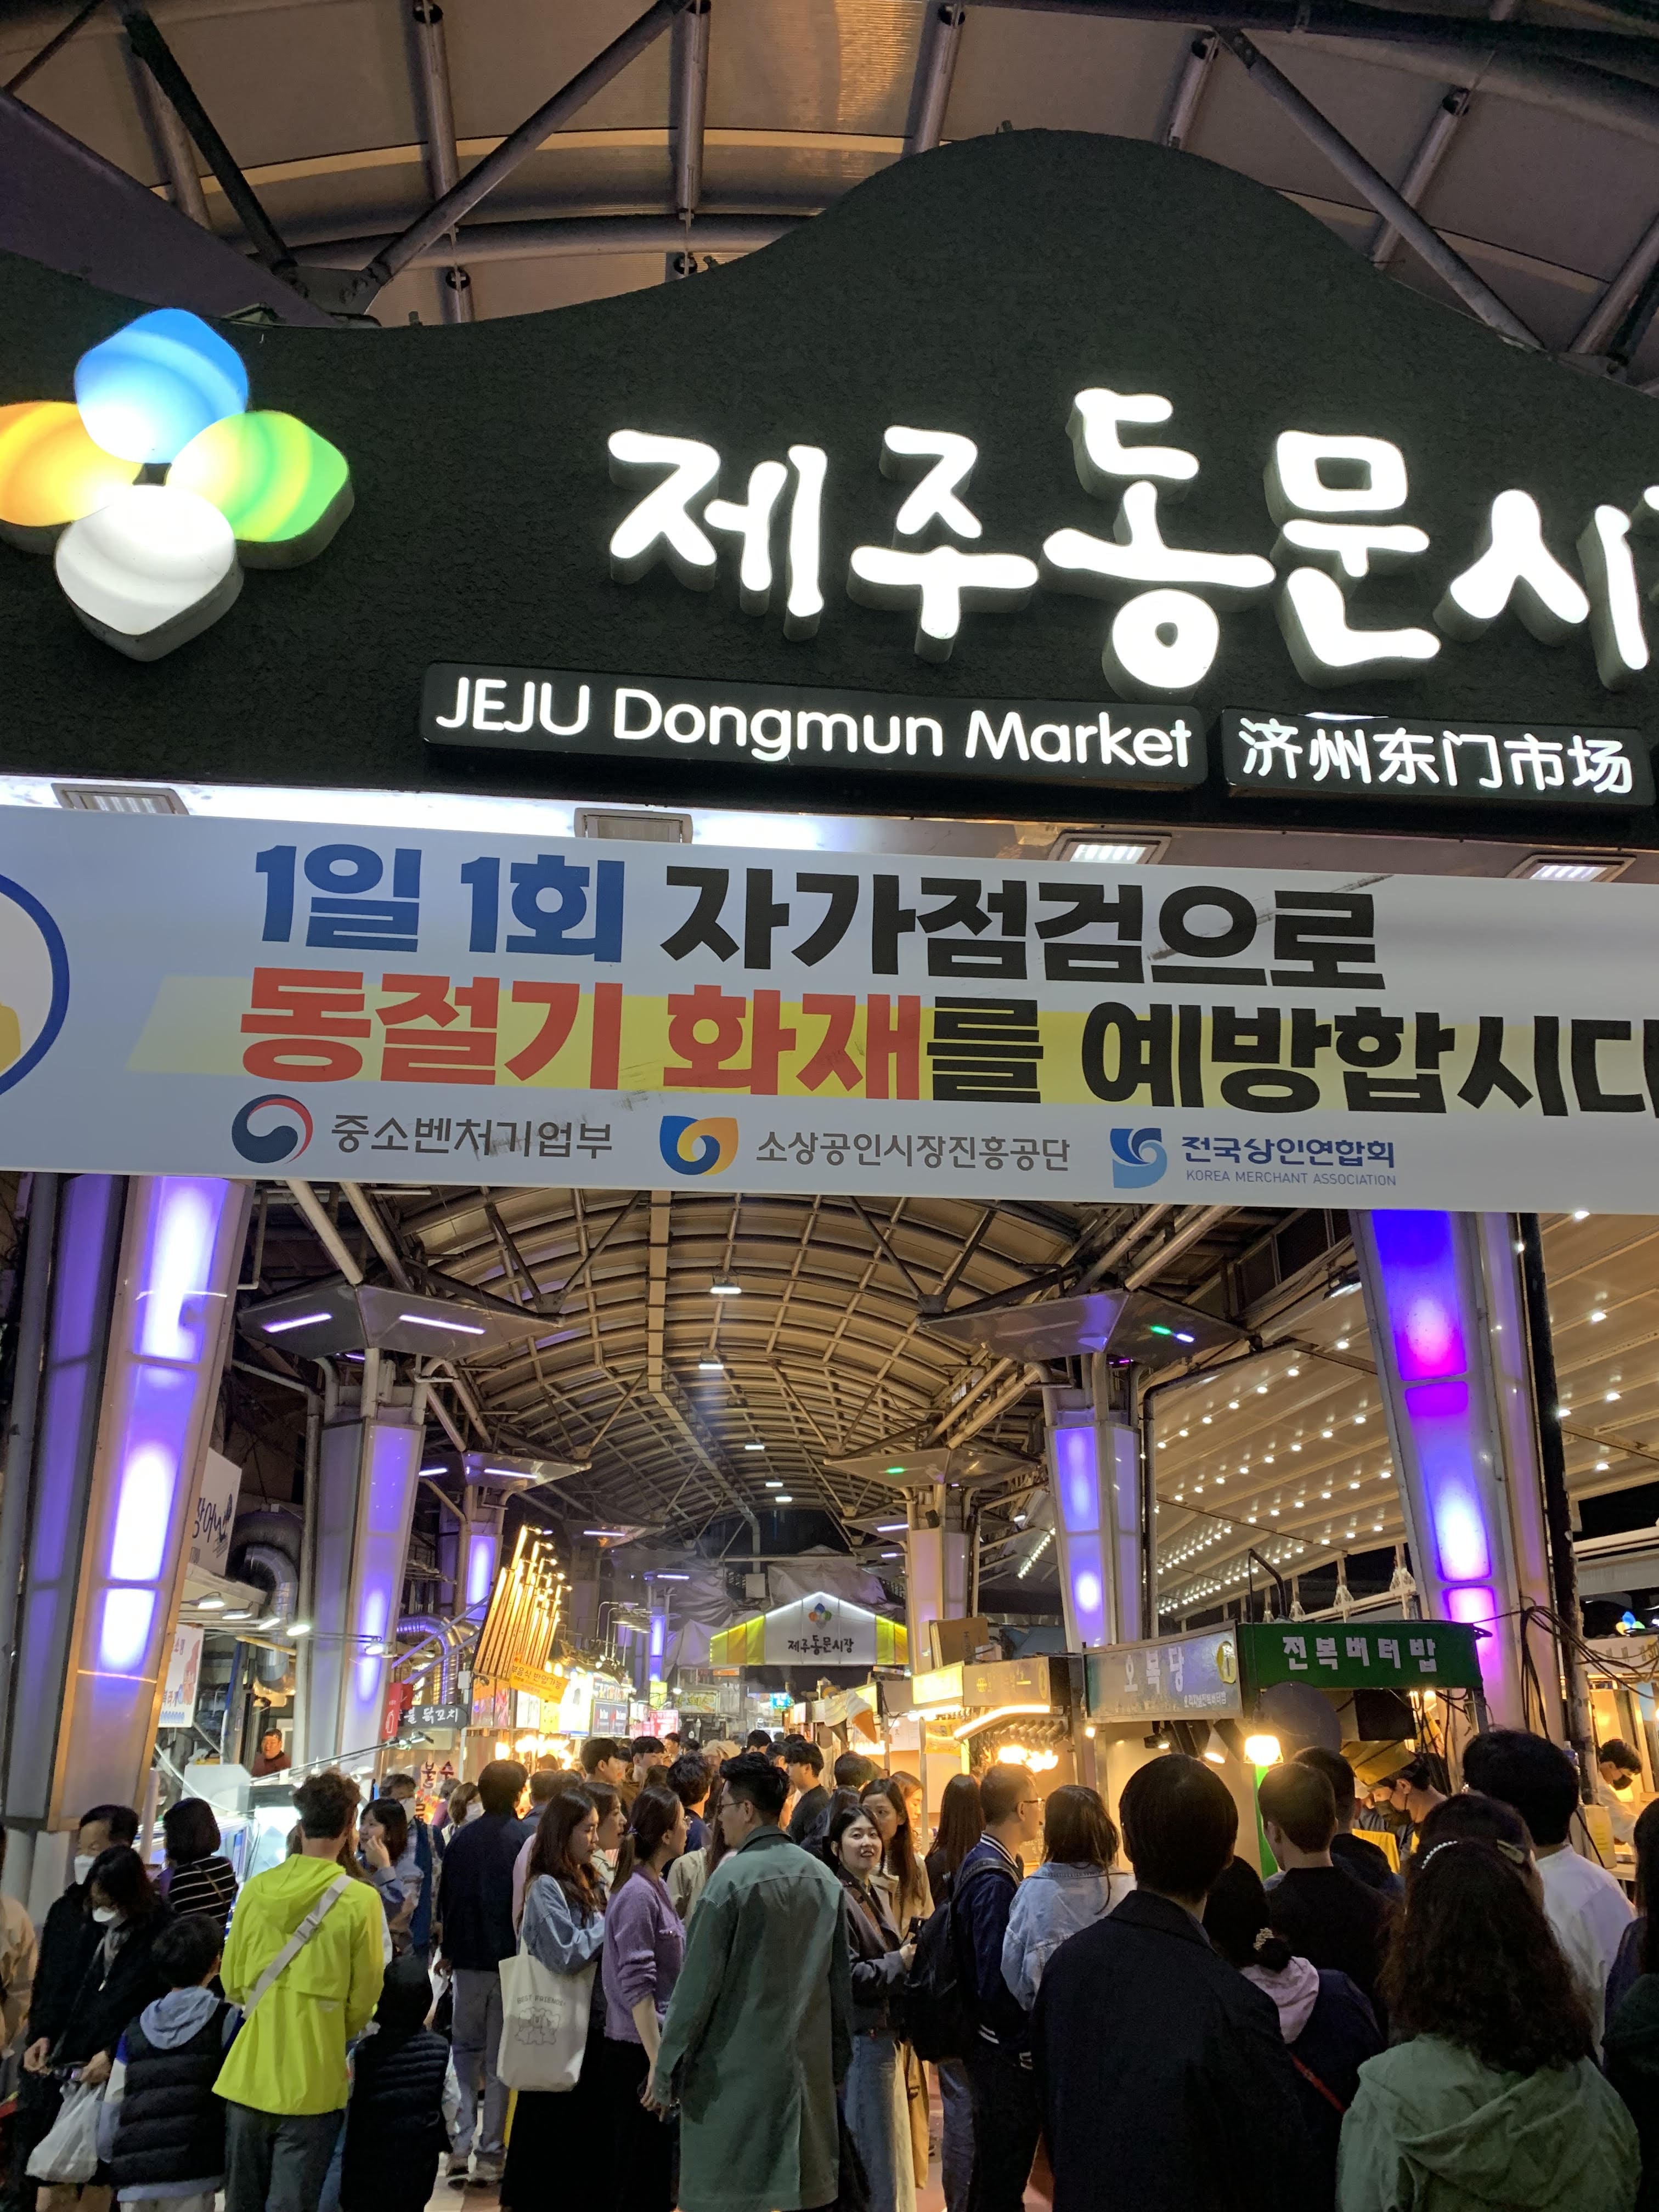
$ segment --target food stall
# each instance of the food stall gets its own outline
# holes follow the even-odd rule
[[[1085,1663],[1085,1741],[1092,1745],[1098,1786],[1114,1813],[1128,1777],[1149,1759],[1175,1749],[1210,1760],[1239,1804],[1242,1837],[1260,1833],[1254,1793],[1261,1771],[1310,1744],[1340,1752],[1358,1766],[1389,1745],[1434,1750],[1455,1769],[1460,1747],[1485,1721],[1476,1627],[1454,1623],[1368,1617],[1364,1620],[1225,1624],[1184,1635],[1113,1647],[1088,1656]]]

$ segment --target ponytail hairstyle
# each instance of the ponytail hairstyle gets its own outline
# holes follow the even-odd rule
[[[1224,1868],[1208,1893],[1202,1925],[1217,1951],[1239,1971],[1253,1966],[1272,1973],[1282,1971],[1293,1956],[1292,1947],[1271,1929],[1267,1894],[1260,1876],[1248,1861],[1236,1856]]]
[[[613,1898],[631,1876],[647,1862],[675,1826],[684,1808],[679,1796],[665,1784],[643,1786],[635,1799],[629,1828],[619,1849],[611,1893]]]

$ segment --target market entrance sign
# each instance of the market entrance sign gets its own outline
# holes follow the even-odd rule
[[[0,1154],[22,1168],[463,1180],[641,1188],[674,1177],[760,1189],[1206,1199],[1346,1206],[1638,1209],[1659,1183],[1659,1025],[1650,980],[1659,888],[872,858],[15,809],[0,815]]]
[[[1097,136],[1012,131],[894,165],[764,252],[688,283],[459,331],[198,330],[199,372],[155,396],[169,419],[134,457],[105,419],[86,362],[148,377],[138,308],[21,261],[6,260],[0,407],[23,410],[0,459],[0,524],[64,434],[90,472],[73,501],[15,514],[32,550],[0,546],[6,690],[0,769],[63,776],[532,793],[638,801],[1167,823],[1263,822],[1647,844],[1659,842],[1647,755],[1658,733],[1659,415],[1638,392],[1583,378],[1379,276],[1310,216],[1240,177],[1159,148]],[[225,618],[210,621],[246,568],[317,550],[325,556],[251,580]],[[203,552],[156,533],[167,510],[195,517]],[[173,470],[167,486],[123,480],[144,465]],[[142,665],[126,656],[145,637],[173,648]]]

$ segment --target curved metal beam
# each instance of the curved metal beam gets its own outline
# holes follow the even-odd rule
[[[689,227],[683,220],[666,215],[530,219],[461,226],[453,244],[444,237],[417,251],[409,266],[448,266],[459,249],[467,264],[534,258],[675,252],[686,247],[703,252],[743,252],[769,245],[808,217],[748,216],[696,217]],[[330,239],[303,245],[308,264],[347,270],[364,267],[392,242],[389,234]]]

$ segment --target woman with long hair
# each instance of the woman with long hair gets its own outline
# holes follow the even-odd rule
[[[619,1790],[609,1784],[590,1778],[584,1780],[583,1788],[594,1807],[599,1822],[592,1863],[593,1875],[607,1895],[614,1881],[619,1850],[628,1824],[628,1814]]]
[[[934,1907],[927,1874],[918,1852],[902,1778],[894,1775],[878,1778],[865,1786],[860,1800],[872,1819],[884,1842],[882,1869],[873,1880],[886,1893],[890,1917],[902,1936],[914,1935],[915,1923],[931,1917]],[[927,2184],[930,2149],[928,2101],[924,2067],[908,2042],[900,2041],[899,2061],[907,2095],[914,2179],[919,2188]]]
[[[616,2202],[629,2212],[672,2212],[674,2135],[653,2077],[662,2023],[684,1960],[685,1936],[665,1887],[665,1869],[684,1850],[688,1815],[682,1797],[667,1785],[647,1783],[635,1798],[608,1904],[603,1966],[608,2079],[611,2092]]]
[[[159,1886],[174,1917],[207,1916],[224,1930],[237,1895],[238,1883],[230,1863],[220,1854],[222,1835],[210,1804],[201,1798],[181,1798],[161,1816],[167,1862]]]
[[[78,2079],[95,2084],[107,2080],[122,2033],[148,2005],[167,1993],[167,1986],[150,1957],[155,1937],[173,1917],[135,1849],[116,1844],[96,1857],[88,1879],[86,1912],[100,1932],[63,2032],[51,2054],[50,2063],[55,2069],[76,2068]]]
[[[913,1917],[929,1918],[934,1907],[926,1869],[916,1850],[915,1834],[901,1784],[896,1777],[883,1777],[866,1785],[860,1797],[883,1838],[882,1884],[888,1888],[894,1923],[903,1930]]]
[[[1470,1837],[1428,1844],[1413,1874],[1380,1982],[1395,2044],[1364,2065],[1341,2133],[1337,2186],[1338,2212],[1475,2212],[1475,2207],[1525,2206],[1528,2212],[1632,2212],[1641,2172],[1638,2132],[1622,2102],[1593,2063],[1590,2018],[1525,1872],[1490,1841]]]
[[[569,2092],[517,2092],[501,2188],[501,2205],[530,2212],[570,2191],[572,2202],[609,2205],[615,2201],[610,2094],[605,2065],[605,2006],[601,1977],[592,1972],[587,2041],[577,2083]],[[591,1971],[601,1957],[605,1936],[605,1894],[592,1861],[600,1820],[592,1790],[565,1790],[545,1806],[538,1826],[526,1881],[520,1944],[554,1973],[574,1977]]]
[[[410,1948],[409,1929],[420,1899],[422,1881],[407,1815],[398,1800],[376,1797],[363,1807],[359,1816],[358,1858],[361,1868],[380,1892],[386,1924],[397,1954]]]
[[[919,1778],[904,1770],[894,1770],[889,1778],[900,1791],[905,1810],[909,1820],[914,1844],[919,1858],[925,1859],[928,1847],[925,1811],[925,1795],[922,1783]]]
[[[1275,2003],[1281,2037],[1296,2068],[1298,2098],[1315,2164],[1316,2188],[1306,2212],[1330,2212],[1334,2204],[1339,2142],[1344,2113],[1357,2093],[1359,2067],[1384,2048],[1384,2039],[1368,1999],[1347,1974],[1315,1967],[1273,1930],[1269,1922],[1267,1897],[1260,1875],[1247,1861],[1235,1857],[1209,1893],[1203,1916],[1204,1929],[1216,1951]]]
[[[932,1847],[924,1863],[932,1896],[936,1906],[948,1902],[957,1874],[968,1853],[980,1839],[985,1826],[978,1784],[971,1775],[956,1774],[947,1781],[940,1800],[939,1815]]]
[[[1081,1785],[1063,1785],[1052,1791],[1044,1802],[1043,1861],[1016,1890],[1002,1948],[1002,1972],[1010,1991],[1027,2011],[1034,2006],[1046,1963],[1063,1941],[1106,1915],[1134,1886],[1132,1875],[1115,1870],[1119,1839],[1116,1829],[1097,1791]]]
[[[842,2093],[846,2124],[866,2172],[869,2212],[914,2212],[915,2198],[908,2101],[891,2005],[915,1954],[915,1941],[902,1937],[891,1918],[885,1894],[874,1881],[883,1853],[880,1833],[867,1806],[855,1800],[832,1808],[822,1846],[822,1855],[844,1886],[844,1918],[851,1960],[854,2054]]]

